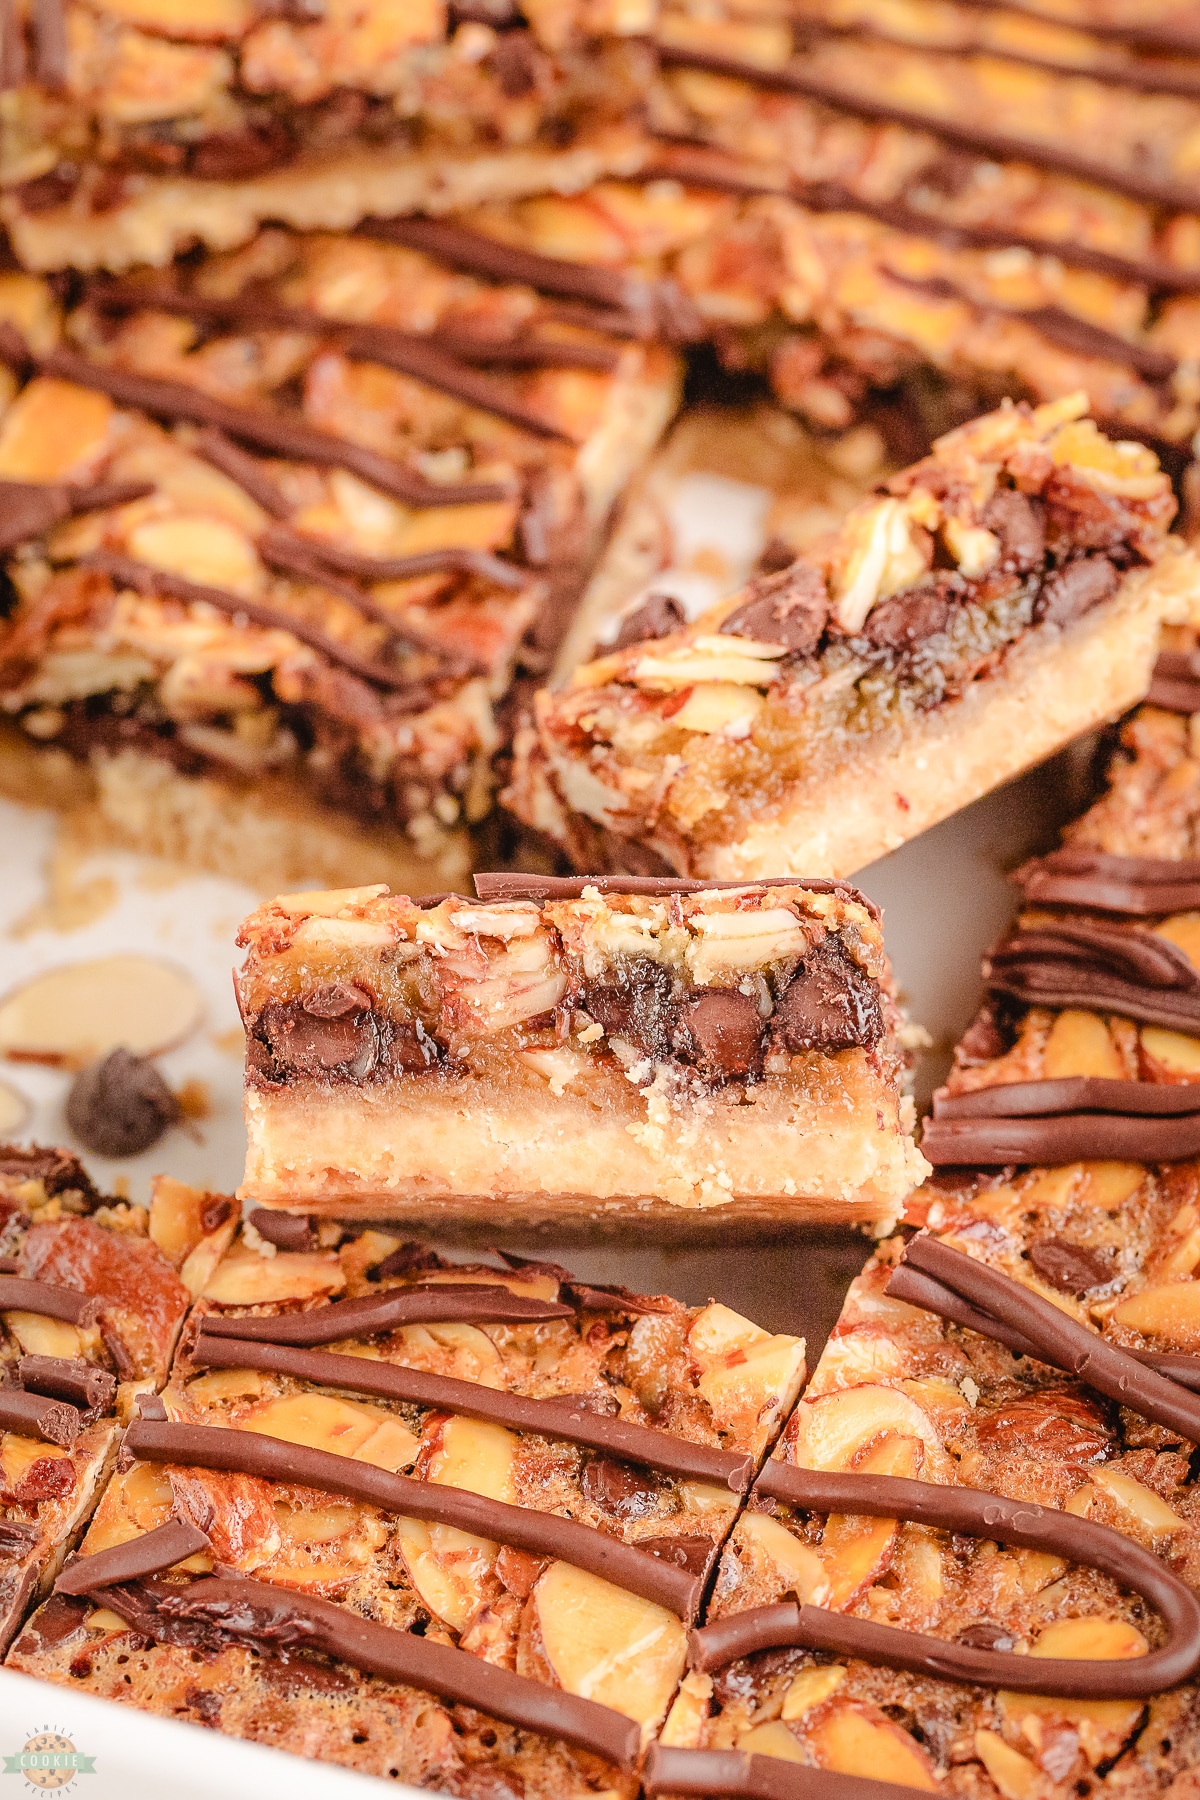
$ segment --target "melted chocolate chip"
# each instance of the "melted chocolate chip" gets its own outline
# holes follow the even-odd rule
[[[1063,626],[1069,624],[1109,598],[1117,588],[1119,577],[1111,561],[1104,555],[1091,555],[1074,559],[1049,575],[1043,583],[1034,610],[1036,622]]]
[[[981,516],[981,524],[1000,539],[999,573],[1025,574],[1042,567],[1045,558],[1046,540],[1044,509],[1040,500],[1032,500],[1015,489],[1001,488],[994,495]]]
[[[651,594],[643,604],[631,612],[623,621],[611,649],[621,650],[635,643],[662,638],[681,630],[687,622],[681,603],[669,594]]]
[[[1112,1277],[1102,1258],[1092,1251],[1059,1238],[1049,1237],[1034,1241],[1028,1252],[1029,1261],[1040,1276],[1056,1288],[1078,1297],[1107,1283]]]
[[[908,650],[943,631],[948,623],[954,602],[966,593],[966,584],[962,577],[951,571],[937,571],[928,581],[880,603],[871,612],[864,628],[864,634],[872,645],[896,651]]]
[[[600,1457],[588,1462],[583,1469],[581,1483],[584,1496],[600,1510],[610,1516],[624,1520],[638,1519],[648,1516],[658,1509],[658,1490],[647,1477],[627,1464],[608,1457]]]
[[[884,1028],[881,1002],[876,986],[851,958],[836,937],[826,937],[805,959],[777,1003],[772,1030],[790,1053],[797,1053],[814,1049],[835,1050],[853,1047],[872,1047],[881,1040]]]
[[[614,970],[616,980],[588,985],[583,991],[583,1004],[589,1015],[603,1026],[608,1035],[627,1039],[646,1054],[661,1059],[670,1053],[673,1015],[671,974],[662,965],[647,957],[632,959]]]
[[[1065,554],[1085,550],[1110,550],[1122,547],[1140,523],[1115,496],[1106,494],[1069,468],[1058,467],[1050,478],[1045,491],[1046,523],[1047,538],[1051,549]]]
[[[727,1079],[747,1074],[758,1059],[763,1031],[763,1022],[756,999],[735,989],[713,988],[696,991],[680,1005],[674,1045],[706,1074],[716,1078]]]
[[[987,1650],[1010,1651],[1014,1649],[1016,1640],[1004,1626],[991,1620],[981,1618],[957,1633],[954,1641],[972,1648]]]
[[[804,563],[797,563],[778,573],[759,577],[748,584],[746,601],[725,619],[720,628],[721,633],[741,636],[763,642],[783,644],[791,655],[807,655],[817,647],[828,620],[828,599],[824,580],[818,570]]]
[[[212,132],[197,144],[189,159],[189,173],[202,180],[227,181],[250,179],[286,165],[293,157],[295,148],[288,132],[280,122],[272,120],[261,125],[232,132]]]
[[[66,1118],[72,1130],[86,1148],[98,1154],[116,1158],[135,1155],[151,1147],[180,1116],[179,1104],[152,1063],[120,1047],[76,1075],[66,1103]]]
[[[347,1013],[335,1018],[314,1017],[301,1006],[272,1004],[263,1009],[258,1027],[276,1064],[290,1075],[325,1077],[336,1072],[354,1081],[363,1081],[373,1072],[379,1057],[379,1033],[370,1012]]]
[[[348,983],[339,983],[314,990],[304,997],[303,1004],[304,1011],[312,1017],[324,1019],[339,1019],[352,1012],[369,1010],[373,1004],[373,996],[364,988]]]
[[[247,1221],[261,1237],[278,1248],[290,1251],[307,1251],[316,1247],[316,1239],[313,1220],[307,1215],[299,1215],[277,1212],[267,1208],[255,1208],[249,1213]]]
[[[706,1574],[716,1552],[716,1547],[709,1538],[695,1535],[664,1535],[638,1540],[638,1547],[660,1558],[671,1562],[702,1578]]]

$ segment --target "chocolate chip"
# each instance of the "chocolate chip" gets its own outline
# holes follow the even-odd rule
[[[504,96],[509,99],[519,99],[535,91],[547,62],[539,51],[531,34],[527,32],[511,31],[503,34],[491,54],[491,68]]]
[[[763,642],[783,645],[790,654],[807,655],[817,647],[828,620],[828,599],[824,580],[818,570],[801,562],[777,573],[756,578],[748,585],[746,601],[725,619],[720,628],[721,633],[741,636]]]
[[[302,1003],[304,1009],[310,1016],[327,1019],[340,1018],[350,1012],[370,1010],[374,1002],[372,995],[362,987],[348,983],[339,983],[317,989],[305,996]]]
[[[814,1049],[833,1050],[855,1047],[873,1047],[883,1037],[883,1015],[878,988],[850,957],[836,937],[826,937],[804,960],[778,1002],[772,1023],[773,1031],[790,1053]]]
[[[762,575],[776,574],[790,567],[796,559],[796,551],[787,541],[778,536],[772,536],[767,542],[758,559],[757,572]]]
[[[390,1040],[387,1046],[387,1059],[393,1069],[418,1074],[438,1062],[441,1055],[439,1044],[425,1030],[419,1020],[412,1024],[392,1023],[390,1031]]]
[[[82,1597],[53,1594],[34,1615],[27,1625],[17,1648],[24,1655],[35,1655],[39,1651],[53,1648],[80,1629],[93,1608],[91,1601]]]
[[[613,645],[613,650],[621,650],[635,643],[667,637],[682,629],[686,623],[686,617],[680,602],[671,595],[655,593],[624,619]]]
[[[1049,575],[1043,583],[1034,610],[1036,622],[1067,625],[1110,597],[1118,585],[1117,571],[1107,557],[1099,554],[1075,559]]]
[[[597,1508],[610,1516],[626,1520],[643,1518],[657,1511],[658,1491],[649,1478],[625,1463],[609,1458],[597,1458],[588,1462],[583,1469],[581,1483],[584,1495]]]
[[[998,568],[1000,572],[1024,574],[1041,567],[1045,557],[1046,539],[1044,510],[1040,501],[1032,500],[1015,489],[1001,488],[994,495],[981,516],[982,525],[999,538],[1001,547]]]
[[[938,571],[928,581],[880,603],[870,613],[863,633],[874,646],[900,651],[907,650],[944,630],[949,620],[953,604],[966,593],[966,584],[962,577],[950,571]]]
[[[251,178],[283,166],[292,159],[294,148],[290,136],[281,124],[273,121],[257,127],[229,133],[212,133],[197,144],[189,159],[189,173],[202,180],[224,181]]]
[[[648,957],[638,957],[614,968],[615,980],[586,986],[583,993],[583,1006],[593,1020],[601,1024],[608,1035],[626,1038],[645,1053],[658,1059],[669,1055],[674,1014],[672,978],[668,970]]]
[[[1053,472],[1045,491],[1047,536],[1051,549],[1061,552],[1116,549],[1126,543],[1139,524],[1116,496],[1106,494],[1069,469],[1060,467]]]
[[[1014,1649],[1015,1639],[1005,1626],[991,1620],[981,1618],[957,1633],[954,1641],[972,1648],[1007,1652]]]
[[[184,1696],[184,1704],[187,1709],[194,1713],[205,1726],[216,1727],[219,1722],[223,1703],[220,1695],[216,1690],[191,1686],[186,1689]]]
[[[666,1535],[637,1540],[636,1547],[701,1577],[706,1574],[715,1554],[716,1547],[709,1538],[696,1535]]]
[[[307,1251],[316,1247],[313,1219],[308,1216],[276,1212],[267,1208],[254,1208],[247,1217],[247,1221],[263,1239],[286,1251]]]
[[[379,1053],[379,1037],[371,1013],[349,1013],[337,1018],[321,1019],[292,1004],[266,1006],[258,1024],[276,1064],[291,1074],[318,1076],[338,1072],[355,1081],[365,1080],[375,1068]]]
[[[227,1196],[208,1196],[200,1214],[200,1221],[203,1233],[207,1235],[226,1223],[233,1212],[234,1204]]]
[[[955,1051],[956,1066],[967,1068],[981,1066],[1004,1054],[1011,1046],[1011,1034],[1005,1032],[988,1005],[984,1005],[960,1040]]]
[[[74,1080],[66,1104],[66,1118],[73,1132],[88,1150],[110,1157],[129,1157],[150,1148],[180,1116],[178,1103],[153,1064],[121,1047],[81,1071]]]
[[[676,1048],[710,1076],[729,1078],[746,1074],[758,1059],[764,1024],[756,999],[735,989],[712,988],[696,991],[682,1003],[674,1042]]]
[[[1056,1288],[1078,1297],[1109,1282],[1113,1278],[1102,1258],[1092,1251],[1059,1238],[1048,1237],[1034,1241],[1028,1252],[1029,1261],[1040,1276]]]

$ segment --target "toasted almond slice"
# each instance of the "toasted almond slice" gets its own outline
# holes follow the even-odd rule
[[[1170,916],[1154,929],[1156,933],[1181,949],[1193,965],[1200,970],[1200,912],[1191,911]]]
[[[1187,1523],[1155,1492],[1121,1471],[1097,1465],[1091,1471],[1092,1483],[1110,1497],[1121,1510],[1153,1536],[1173,1534],[1188,1528]]]
[[[42,1315],[15,1310],[4,1313],[4,1322],[26,1354],[70,1358],[78,1357],[83,1349],[80,1329],[64,1321],[47,1318]]]
[[[5,1485],[9,1488],[15,1488],[34,1463],[45,1458],[56,1459],[69,1457],[69,1451],[44,1441],[12,1433],[5,1433],[0,1440],[0,1464]]]
[[[481,1580],[493,1565],[497,1547],[463,1533],[404,1518],[397,1521],[397,1538],[407,1573],[422,1603],[455,1631],[462,1632],[478,1607]]]
[[[204,1374],[187,1384],[188,1401],[205,1407],[219,1405],[241,1398],[259,1398],[267,1392],[269,1384],[266,1375],[259,1371],[248,1369],[219,1369]]]
[[[1105,1021],[1093,1012],[1076,1009],[1067,1009],[1057,1015],[1044,1048],[1044,1075],[1047,1080],[1078,1076],[1114,1079],[1124,1079],[1126,1071]]]
[[[184,1183],[165,1174],[153,1177],[149,1210],[149,1236],[173,1265],[177,1268],[204,1235],[200,1214],[208,1196],[204,1190]]]
[[[794,1458],[799,1466],[817,1469],[841,1469],[849,1467],[856,1454],[876,1439],[888,1433],[920,1441],[935,1464],[943,1455],[934,1425],[925,1409],[911,1396],[898,1390],[871,1384],[840,1390],[811,1402],[802,1401],[795,1414],[797,1429]]]
[[[932,1792],[937,1786],[928,1758],[910,1734],[883,1716],[865,1708],[839,1705],[822,1717],[805,1735],[818,1762],[825,1768],[845,1774],[858,1775]]]
[[[1146,1074],[1152,1078],[1178,1083],[1200,1079],[1200,1038],[1159,1027],[1143,1026],[1139,1034],[1141,1058]]]
[[[642,1724],[644,1732],[653,1729],[664,1716],[686,1662],[686,1634],[680,1621],[665,1609],[563,1562],[553,1562],[534,1588],[533,1599],[544,1654],[555,1676],[566,1691],[611,1707]]]
[[[420,1447],[418,1438],[397,1418],[381,1410],[351,1403],[331,1396],[308,1392],[275,1399],[255,1408],[241,1424],[241,1429],[351,1458],[394,1472],[412,1465]]]
[[[516,1499],[512,1480],[513,1464],[518,1442],[517,1435],[500,1425],[456,1416],[445,1421],[440,1430],[440,1444],[429,1463],[428,1480],[466,1490],[499,1501],[513,1503]]]
[[[737,1750],[747,1753],[770,1756],[782,1760],[803,1763],[807,1761],[799,1741],[780,1719],[749,1728],[737,1738]]]
[[[332,1501],[326,1504],[296,1508],[277,1503],[276,1511],[281,1537],[285,1544],[293,1546],[331,1543],[361,1528],[364,1517],[361,1508]],[[378,1535],[384,1535],[381,1526]]]
[[[1048,1800],[1059,1791],[1037,1768],[1029,1759],[995,1732],[982,1729],[976,1731],[974,1740],[976,1751],[987,1772],[1005,1800]]]
[[[56,967],[32,978],[0,1001],[0,1055],[62,1066],[80,1066],[121,1046],[140,1056],[154,1056],[182,1041],[197,1027],[203,1012],[203,1000],[190,974],[172,964],[132,953],[122,953],[92,961]]]
[[[273,904],[289,914],[300,916],[335,917],[344,911],[363,906],[389,892],[387,884],[380,883],[368,886],[338,890],[320,890],[277,896]]]
[[[748,1540],[769,1562],[778,1578],[781,1594],[793,1592],[801,1602],[821,1606],[829,1605],[830,1583],[821,1559],[777,1519],[766,1513],[746,1512],[739,1523],[738,1536],[741,1541]]]
[[[1186,1280],[1146,1287],[1122,1300],[1113,1310],[1111,1317],[1117,1323],[1185,1350],[1200,1344],[1200,1281]]]
[[[239,1219],[235,1209],[221,1225],[201,1239],[186,1257],[179,1271],[181,1281],[192,1297],[197,1298],[203,1293],[229,1248],[238,1229]]]
[[[1141,1717],[1142,1705],[1137,1701],[1069,1701],[1049,1696],[1025,1695],[1001,1690],[996,1696],[1005,1721],[1016,1721],[1031,1743],[1038,1745],[1043,1727],[1066,1722],[1076,1730],[1081,1747],[1093,1767],[1116,1756]]]
[[[203,1290],[203,1297],[225,1306],[248,1306],[311,1298],[340,1291],[345,1285],[344,1271],[336,1254],[320,1252],[284,1252],[268,1257],[235,1251],[221,1262]]]
[[[1147,1654],[1149,1647],[1145,1638],[1137,1628],[1126,1621],[1094,1616],[1058,1620],[1044,1629],[1030,1652],[1031,1656],[1092,1660],[1126,1659]]]
[[[830,1698],[845,1679],[847,1672],[845,1666],[835,1665],[808,1668],[800,1671],[793,1679],[785,1693],[782,1705],[782,1719],[792,1721],[803,1717]]]
[[[660,1733],[660,1741],[665,1747],[696,1748],[700,1746],[713,1690],[712,1677],[693,1671],[684,1677]]]

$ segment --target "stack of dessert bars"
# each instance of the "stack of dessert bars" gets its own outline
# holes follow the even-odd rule
[[[1050,852],[1016,871],[1022,910],[983,967],[988,1000],[962,1040],[921,1141],[931,1171],[881,1237],[805,1387],[804,1343],[730,1311],[581,1281],[560,1265],[503,1254],[455,1264],[404,1234],[402,1184],[339,1192],[345,1088],[353,1083],[380,1145],[403,1130],[407,1083],[425,1083],[435,1145],[441,1094],[456,1093],[461,1137],[494,1143],[491,1191],[503,1197],[500,1101],[540,1080],[560,1159],[583,1128],[569,1096],[587,1093],[595,1132],[619,1109],[604,1070],[632,1045],[667,1105],[686,1087],[695,1167],[727,1136],[702,1087],[736,1083],[736,1056],[804,1092],[841,1086],[892,1009],[868,907],[832,882],[692,889],[682,881],[480,879],[481,898],[417,905],[375,893],[286,896],[246,923],[251,1155],[244,1222],[231,1201],[160,1179],[148,1214],[100,1196],[68,1153],[5,1151],[0,1412],[8,1670],[467,1800],[680,1795],[780,1800],[900,1800],[917,1790],[963,1800],[1186,1799],[1200,1742],[1200,1205],[1200,1100],[1200,659],[1194,630],[1175,627],[1148,699],[1109,742],[1103,794]],[[308,1162],[272,1189],[260,1152],[291,1123]],[[760,952],[790,922],[813,942],[787,974]],[[511,1018],[520,998],[566,1015],[554,1041]],[[621,985],[631,946],[662,977]],[[835,1048],[834,1018],[861,1022],[857,1049]]]
[[[1148,610],[1119,603],[1117,576],[1147,562],[1167,521],[1154,455],[1181,481],[1200,411],[1196,342],[1200,263],[1200,29],[1173,4],[878,6],[867,0],[688,6],[668,0],[313,0],[277,8],[226,0],[6,0],[0,15],[0,482],[5,617],[0,636],[0,785],[84,813],[93,833],[275,888],[384,879],[410,894],[462,885],[478,828],[582,872],[845,874],[1132,701],[1148,672]],[[1018,430],[1045,444],[1074,492],[1048,496],[1045,465],[949,492],[905,478],[822,557],[835,599],[828,626],[813,594],[729,628],[769,651],[652,653],[621,703],[581,701],[532,701],[597,649],[567,628],[622,495],[678,408],[684,364],[754,382],[825,448],[867,426],[898,467],[998,400],[1029,403]],[[702,604],[643,609],[670,535],[659,518],[640,559],[607,561],[600,648],[674,636]],[[822,810],[855,812],[863,731],[876,799],[832,837]],[[1074,705],[1056,705],[1061,667],[1031,624],[1084,668]],[[787,529],[764,548],[763,574],[781,573],[808,539]],[[1144,447],[1104,455],[1075,424],[1079,395],[1110,440]],[[1099,645],[1109,602],[1127,624],[1127,654]],[[947,695],[967,722],[943,742],[933,724]],[[853,775],[839,789],[814,734]],[[1023,709],[1045,713],[1023,744]]]

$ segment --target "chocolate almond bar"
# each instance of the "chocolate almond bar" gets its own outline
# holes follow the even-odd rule
[[[690,1309],[668,1298],[584,1286],[552,1265],[456,1266],[393,1233],[258,1211],[206,1282],[156,1419],[144,1411],[77,1558],[21,1636],[8,1665],[64,1685],[368,1772],[465,1796],[635,1794],[639,1748],[665,1715],[686,1661],[686,1622],[697,1615],[706,1575],[754,1473],[792,1406],[804,1376],[803,1341],[769,1334],[718,1303]]]
[[[504,699],[518,665],[528,681],[544,670],[583,581],[613,497],[674,410],[679,362],[667,346],[555,320],[553,307],[527,286],[473,275],[429,249],[362,237],[296,236],[272,229],[242,251],[160,276],[93,285],[65,318],[49,286],[27,274],[0,277],[12,398],[0,427],[4,547],[15,598],[0,632],[0,699],[17,728],[10,785],[90,803],[92,827],[128,845],[272,886],[388,876],[416,892],[454,884],[469,866],[466,827],[490,808],[492,759],[505,737]]]
[[[100,1194],[76,1157],[62,1150],[2,1146],[0,1152],[0,1645],[7,1647],[34,1598],[44,1598],[93,1510],[116,1455],[120,1431],[139,1394],[153,1394],[166,1380],[177,1338],[190,1302],[189,1292],[148,1231],[146,1211]]]
[[[671,869],[693,878],[748,879],[782,868],[840,875],[861,867],[1139,699],[1149,685],[1160,623],[1187,620],[1199,592],[1194,554],[1165,536],[1175,507],[1169,484],[1148,449],[1103,438],[1076,397],[1039,409],[1008,405],[940,439],[929,457],[886,482],[884,495],[854,507],[841,529],[778,574],[759,579],[683,628],[625,646],[580,666],[563,689],[538,695],[534,728],[522,733],[507,802],[525,822],[555,838],[577,865]]]
[[[24,265],[42,270],[160,264],[195,241],[224,249],[249,237],[263,219],[342,230],[370,213],[437,212],[484,198],[579,188],[607,173],[635,168],[642,152],[635,123],[654,65],[643,35],[652,9],[576,0],[523,14],[506,3],[458,10],[437,0],[367,0],[361,5],[270,11],[236,0],[198,8],[193,0],[116,1],[98,10],[64,0],[41,0],[37,6],[5,5],[0,79],[5,94],[4,221]]]
[[[781,880],[716,888],[655,880],[478,876],[479,902],[452,896],[423,906],[380,887],[282,896],[248,917],[239,940],[249,951],[237,984],[247,1032],[246,1109],[249,1144],[243,1195],[256,1204],[346,1216],[617,1220],[633,1216],[692,1227],[706,1216],[755,1220],[886,1217],[924,1171],[909,1139],[891,982],[876,911],[855,890],[830,883]]]

